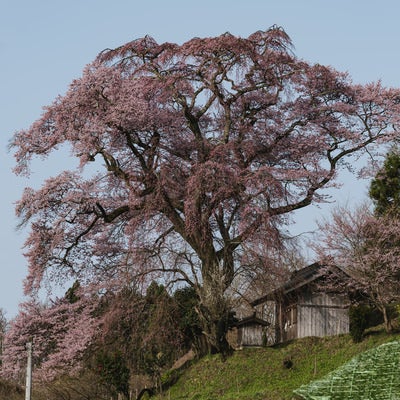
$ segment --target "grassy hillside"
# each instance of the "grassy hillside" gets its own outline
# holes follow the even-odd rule
[[[293,390],[309,382],[322,378],[331,371],[339,367],[356,355],[367,350],[387,342],[400,339],[400,334],[388,335],[378,330],[371,330],[361,343],[354,344],[348,335],[325,338],[307,338],[271,348],[245,349],[237,352],[231,357],[224,361],[218,356],[209,356],[195,363],[182,374],[176,384],[163,394],[156,399],[193,400],[258,400],[281,400],[293,398]],[[284,361],[290,359],[294,365],[289,369],[284,366]]]

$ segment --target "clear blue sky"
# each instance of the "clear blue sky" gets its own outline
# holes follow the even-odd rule
[[[263,30],[275,24],[283,27],[292,38],[297,56],[309,61],[332,65],[339,70],[348,71],[355,81],[363,83],[380,79],[388,86],[400,86],[400,26],[399,22],[400,4],[397,0],[334,0],[204,0],[200,1],[182,0],[63,0],[0,0],[0,156],[1,204],[0,241],[0,307],[5,310],[9,318],[15,315],[22,298],[22,280],[26,273],[26,265],[21,248],[27,232],[16,232],[17,221],[14,215],[14,204],[21,194],[24,185],[38,186],[45,177],[61,169],[67,159],[60,156],[47,163],[35,163],[33,175],[29,181],[13,176],[12,170],[14,163],[12,155],[7,152],[7,144],[14,131],[27,127],[40,116],[42,106],[49,105],[58,94],[63,94],[72,80],[79,76],[84,66],[105,48],[113,48],[135,38],[149,34],[160,42],[167,41],[181,43],[193,37],[215,36],[228,31],[235,35],[246,36],[257,30]],[[340,202],[366,197],[365,185],[357,184],[355,178],[347,178],[343,190],[334,192],[334,198]],[[313,220],[321,211],[302,214],[301,227],[306,226],[304,219]]]

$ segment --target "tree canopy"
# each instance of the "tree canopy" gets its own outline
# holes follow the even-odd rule
[[[98,172],[89,176],[80,170],[68,170],[48,179],[38,191],[27,187],[16,208],[22,224],[30,223],[30,234],[25,246],[29,270],[25,283],[26,293],[35,293],[47,277],[54,279],[78,278],[82,281],[111,286],[127,276],[162,276],[167,283],[184,281],[196,290],[199,300],[197,310],[202,328],[213,350],[220,351],[226,349],[225,335],[230,311],[227,295],[243,266],[251,265],[252,252],[247,249],[276,248],[281,227],[289,213],[322,199],[320,190],[334,183],[338,170],[353,153],[375,155],[375,144],[391,140],[395,134],[400,112],[400,90],[383,88],[380,82],[355,86],[346,74],[322,65],[312,65],[296,57],[292,52],[290,39],[282,29],[275,27],[240,38],[227,33],[217,37],[192,39],[183,44],[159,43],[148,36],[101,53],[71,85],[67,93],[56,100],[30,128],[16,133],[12,141],[17,161],[16,173],[29,173],[29,161],[35,157],[45,157],[65,143],[70,146],[72,156],[79,159],[81,169],[93,162]]]

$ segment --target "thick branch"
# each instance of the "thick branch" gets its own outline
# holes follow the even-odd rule
[[[107,213],[101,205],[100,203],[96,202],[96,205],[100,211],[100,215],[105,223],[110,223],[112,222],[121,215],[129,211],[130,210],[129,206],[125,205],[120,207],[116,209],[111,212]]]

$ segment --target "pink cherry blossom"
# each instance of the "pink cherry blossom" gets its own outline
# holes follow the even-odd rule
[[[335,185],[338,172],[353,155],[378,155],[380,144],[392,140],[398,130],[400,90],[383,88],[379,82],[366,85],[353,85],[348,75],[322,65],[311,65],[293,55],[290,39],[282,29],[275,27],[242,38],[227,34],[212,38],[195,38],[181,45],[168,43],[159,44],[150,37],[135,40],[116,49],[103,51],[71,85],[67,93],[56,100],[30,128],[16,133],[12,143],[17,161],[16,174],[28,174],[31,158],[45,157],[65,143],[71,148],[72,156],[79,159],[81,170],[94,165],[98,172],[92,176],[83,173],[66,171],[50,179],[39,190],[27,189],[17,206],[17,215],[31,227],[25,250],[30,269],[25,284],[27,294],[36,292],[46,279],[61,280],[74,277],[86,282],[114,282],[128,271],[137,277],[148,273],[172,283],[184,281],[197,289],[200,299],[199,312],[205,333],[213,349],[223,352],[228,314],[227,293],[236,279],[245,244],[260,239],[260,231],[267,238],[275,235],[292,211],[322,200],[320,189]]]

